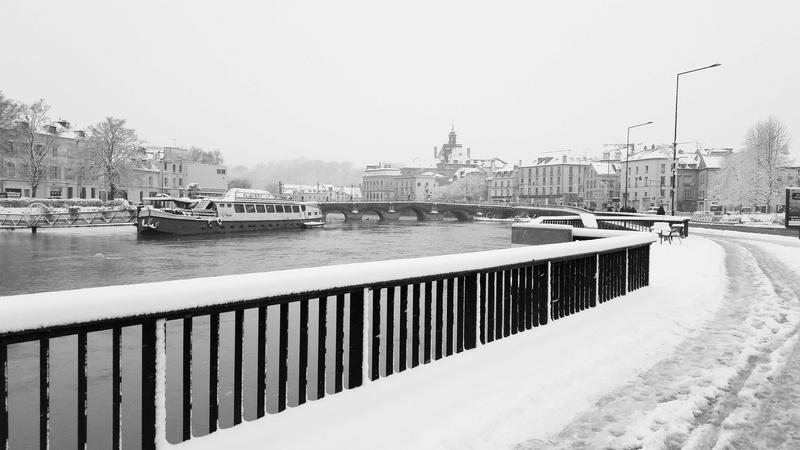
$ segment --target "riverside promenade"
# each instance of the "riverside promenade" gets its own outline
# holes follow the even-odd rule
[[[800,244],[796,239],[694,228],[696,232],[680,244],[652,245],[650,285],[600,306],[536,330],[491,343],[436,363],[351,391],[175,446],[182,449],[253,448],[410,449],[690,448],[797,448],[800,442],[800,363],[798,342],[800,275]]]

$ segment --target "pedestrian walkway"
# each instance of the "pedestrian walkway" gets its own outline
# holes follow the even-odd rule
[[[524,441],[516,449],[594,448],[795,449],[800,447],[800,374],[798,294],[800,290],[800,242],[740,233],[713,233],[697,231],[726,250],[725,269],[728,279],[721,307],[697,335],[688,336],[670,355],[644,371],[635,379],[599,398],[591,408],[581,412],[559,432],[547,437]]]
[[[720,311],[726,284],[722,247],[708,239],[691,236],[681,245],[653,245],[651,257],[651,286],[542,327],[491,344],[333,396],[177,445],[185,449],[258,448],[304,449],[309,448],[344,449],[478,449],[556,447],[578,443],[561,431],[581,427],[588,446],[592,436],[625,436],[626,442],[653,438],[675,421],[680,409],[656,410],[657,406],[685,394],[696,394],[692,385],[682,386],[682,365],[706,360],[698,353],[716,350],[710,340],[691,345],[688,341],[704,332],[704,325]],[[646,395],[647,388],[660,389],[660,378],[672,381],[672,398]],[[711,379],[724,383],[724,375],[733,371],[698,373],[696,380]],[[605,420],[604,426],[595,430],[580,423]],[[693,428],[684,424],[682,437],[688,439]],[[668,361],[678,353],[694,359]],[[602,405],[619,410],[605,415]],[[656,429],[639,437],[646,425]],[[627,385],[636,396],[622,395]],[[652,377],[641,378],[652,370]],[[650,385],[637,386],[645,380]]]

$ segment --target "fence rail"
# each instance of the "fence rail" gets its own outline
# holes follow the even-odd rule
[[[102,448],[154,448],[214,432],[221,426],[231,426],[365,384],[563,318],[648,285],[649,246],[655,239],[647,233],[558,246],[525,247],[467,254],[232,276],[5,297],[0,299],[0,354],[2,398],[6,406],[0,409],[0,448],[35,447],[24,435],[38,436],[38,446],[44,449],[52,439],[82,448],[89,442]],[[11,415],[8,406],[37,389],[10,382],[10,367],[17,374],[25,353],[32,360],[29,368],[40,395],[26,398],[38,405],[38,430],[24,432],[9,425],[32,426]],[[55,393],[54,377],[75,379],[75,410],[74,433],[53,433],[54,399],[66,393]],[[91,392],[111,390],[101,408],[104,414],[89,415]],[[78,372],[70,376],[53,367],[54,352],[69,359]],[[103,361],[111,367],[111,375],[104,378],[90,372]],[[102,415],[110,416],[110,428],[95,436]],[[130,404],[141,404],[141,412],[131,413]],[[66,336],[76,341],[66,345],[57,339]],[[125,432],[128,425],[141,432]]]
[[[84,227],[114,225],[135,224],[136,218],[136,210],[122,209],[74,212],[51,212],[34,209],[21,214],[17,213],[0,213],[0,228],[53,228]]]
[[[608,230],[649,232],[656,222],[665,222],[671,226],[678,225],[682,227],[682,237],[688,237],[690,218],[671,216],[649,215],[636,215],[632,214],[618,215],[612,215],[605,213],[596,213],[592,216],[596,222],[596,228]],[[570,215],[568,216],[543,216],[536,219],[538,223],[549,224],[569,225],[576,228],[582,228],[586,227],[581,215]]]

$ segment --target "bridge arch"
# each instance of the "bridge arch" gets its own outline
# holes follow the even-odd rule
[[[384,221],[386,219],[385,214],[387,211],[381,208],[370,206],[366,206],[358,209],[358,220],[362,219],[365,214],[372,213],[376,214],[379,218],[380,221]]]
[[[425,214],[429,212],[422,209],[412,205],[396,208],[396,212],[399,213],[398,219],[404,211],[409,211],[413,212],[416,217],[418,221],[423,221],[427,219]]]
[[[352,208],[346,208],[343,206],[336,205],[331,207],[322,209],[322,213],[323,221],[326,220],[329,213],[340,213],[345,216],[345,220],[348,220],[353,210]]]

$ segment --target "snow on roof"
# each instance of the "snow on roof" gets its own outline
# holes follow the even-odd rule
[[[371,176],[397,176],[402,175],[402,170],[395,168],[391,168],[381,167],[383,168],[366,169],[364,173],[364,177]]]
[[[463,167],[461,168],[460,168],[454,173],[453,178],[462,178],[474,173],[479,173],[483,174],[484,173],[481,169],[472,167]]]
[[[606,162],[590,162],[590,167],[599,175],[616,175],[617,171],[617,167],[614,163]]]
[[[653,149],[648,149],[640,151],[636,153],[630,154],[627,159],[631,161],[647,160],[654,159],[672,159],[673,151],[671,147],[664,146],[660,146]]]
[[[438,163],[441,162],[437,159],[433,158],[414,158],[411,162],[403,167],[406,168],[436,168]]]
[[[721,168],[728,155],[729,154],[718,154],[700,155],[700,166],[698,167],[704,168],[717,169]]]

